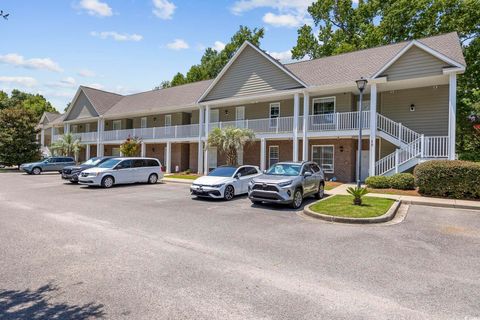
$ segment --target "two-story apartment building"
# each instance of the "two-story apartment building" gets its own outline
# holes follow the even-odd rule
[[[457,33],[442,35],[409,41],[319,59],[283,64],[248,42],[244,43],[215,79],[125,96],[81,86],[65,114],[55,116],[47,115],[40,121],[42,145],[47,146],[65,132],[73,132],[85,146],[80,156],[80,161],[95,155],[119,155],[119,145],[129,136],[142,138],[141,155],[159,158],[169,171],[190,169],[202,174],[224,163],[224,157],[217,149],[205,147],[208,135],[213,128],[230,126],[248,128],[254,131],[256,140],[239,152],[239,162],[259,165],[263,169],[278,161],[293,160],[314,160],[320,164],[328,176],[343,181],[354,181],[359,129],[362,125],[362,177],[406,171],[427,158],[455,158],[456,79],[465,69],[465,62]],[[359,93],[355,81],[362,77],[368,79],[360,115],[359,108]]]

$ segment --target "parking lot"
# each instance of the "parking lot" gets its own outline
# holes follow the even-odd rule
[[[16,173],[0,173],[0,319],[89,319],[94,318],[135,319],[480,319],[480,213],[473,211],[411,206],[403,223],[375,226],[330,224],[305,217],[301,213],[281,206],[253,206],[245,196],[229,202],[190,199],[188,185],[170,183],[166,184],[121,186],[110,189],[90,188],[62,182],[58,174],[34,176]]]

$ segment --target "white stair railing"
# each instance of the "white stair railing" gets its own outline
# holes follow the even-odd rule
[[[377,129],[387,134],[403,143],[408,144],[419,138],[422,135],[404,126],[400,123],[394,121],[378,113],[377,114]]]
[[[409,143],[406,147],[396,149],[395,151],[376,162],[375,173],[377,175],[382,175],[392,170],[395,170],[395,174],[399,172],[399,167],[403,164],[421,155],[422,151],[422,137],[421,137]]]

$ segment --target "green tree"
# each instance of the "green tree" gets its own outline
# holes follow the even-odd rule
[[[199,64],[191,66],[185,75],[179,72],[173,78],[170,82],[166,81],[162,82],[161,88],[171,87],[188,83],[215,78],[233,56],[237,50],[245,41],[249,41],[256,46],[260,46],[260,41],[264,35],[264,28],[257,28],[251,29],[245,26],[240,26],[239,30],[234,34],[223,50],[219,51],[212,48],[207,48],[204,53]]]
[[[124,157],[131,157],[138,156],[140,149],[140,145],[141,141],[139,138],[133,137],[134,138],[128,137],[120,146],[120,151]]]
[[[0,90],[0,109],[9,108],[22,108],[30,110],[34,112],[37,121],[40,119],[44,112],[55,112],[56,110],[42,95],[38,94],[33,94],[20,91],[21,90],[14,89],[11,93],[10,97],[4,92]]]
[[[73,156],[77,160],[80,151],[83,147],[79,138],[77,138],[71,133],[67,133],[62,135],[59,139],[52,144],[50,148],[57,154],[65,156]]]
[[[0,110],[0,163],[10,166],[11,165],[19,165],[26,162],[31,162],[40,159],[40,147],[36,140],[36,135],[38,132],[36,129],[36,116],[33,111],[20,108],[8,108]]]
[[[221,152],[225,153],[227,165],[233,165],[233,166],[238,164],[238,156],[237,152],[242,149],[245,145],[253,140],[255,136],[253,131],[249,129],[231,127],[227,127],[222,129],[216,128],[209,134],[207,143],[209,147],[216,147]]]
[[[316,28],[306,25],[302,26],[298,31],[297,43],[291,51],[293,59],[310,58],[319,58],[396,42],[456,31],[461,40],[467,65],[466,73],[459,78],[457,92],[457,128],[458,134],[457,149],[460,154],[469,153],[472,158],[480,160],[480,139],[473,129],[472,119],[480,119],[480,111],[478,107],[480,100],[480,95],[478,91],[480,87],[480,45],[479,41],[480,25],[480,0],[382,0],[360,1],[354,5],[351,0],[321,0],[313,3],[308,9]]]

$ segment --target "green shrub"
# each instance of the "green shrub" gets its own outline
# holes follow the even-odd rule
[[[390,177],[384,176],[369,176],[365,181],[366,184],[369,188],[382,189],[390,188]]]
[[[414,190],[415,188],[415,180],[414,176],[410,173],[398,173],[390,177],[389,182],[390,180],[390,187],[394,189],[405,190]]]
[[[457,160],[433,160],[417,165],[414,171],[416,185],[419,187],[419,191],[422,195],[447,197],[459,199],[476,199],[480,198],[480,164],[472,162]]]

